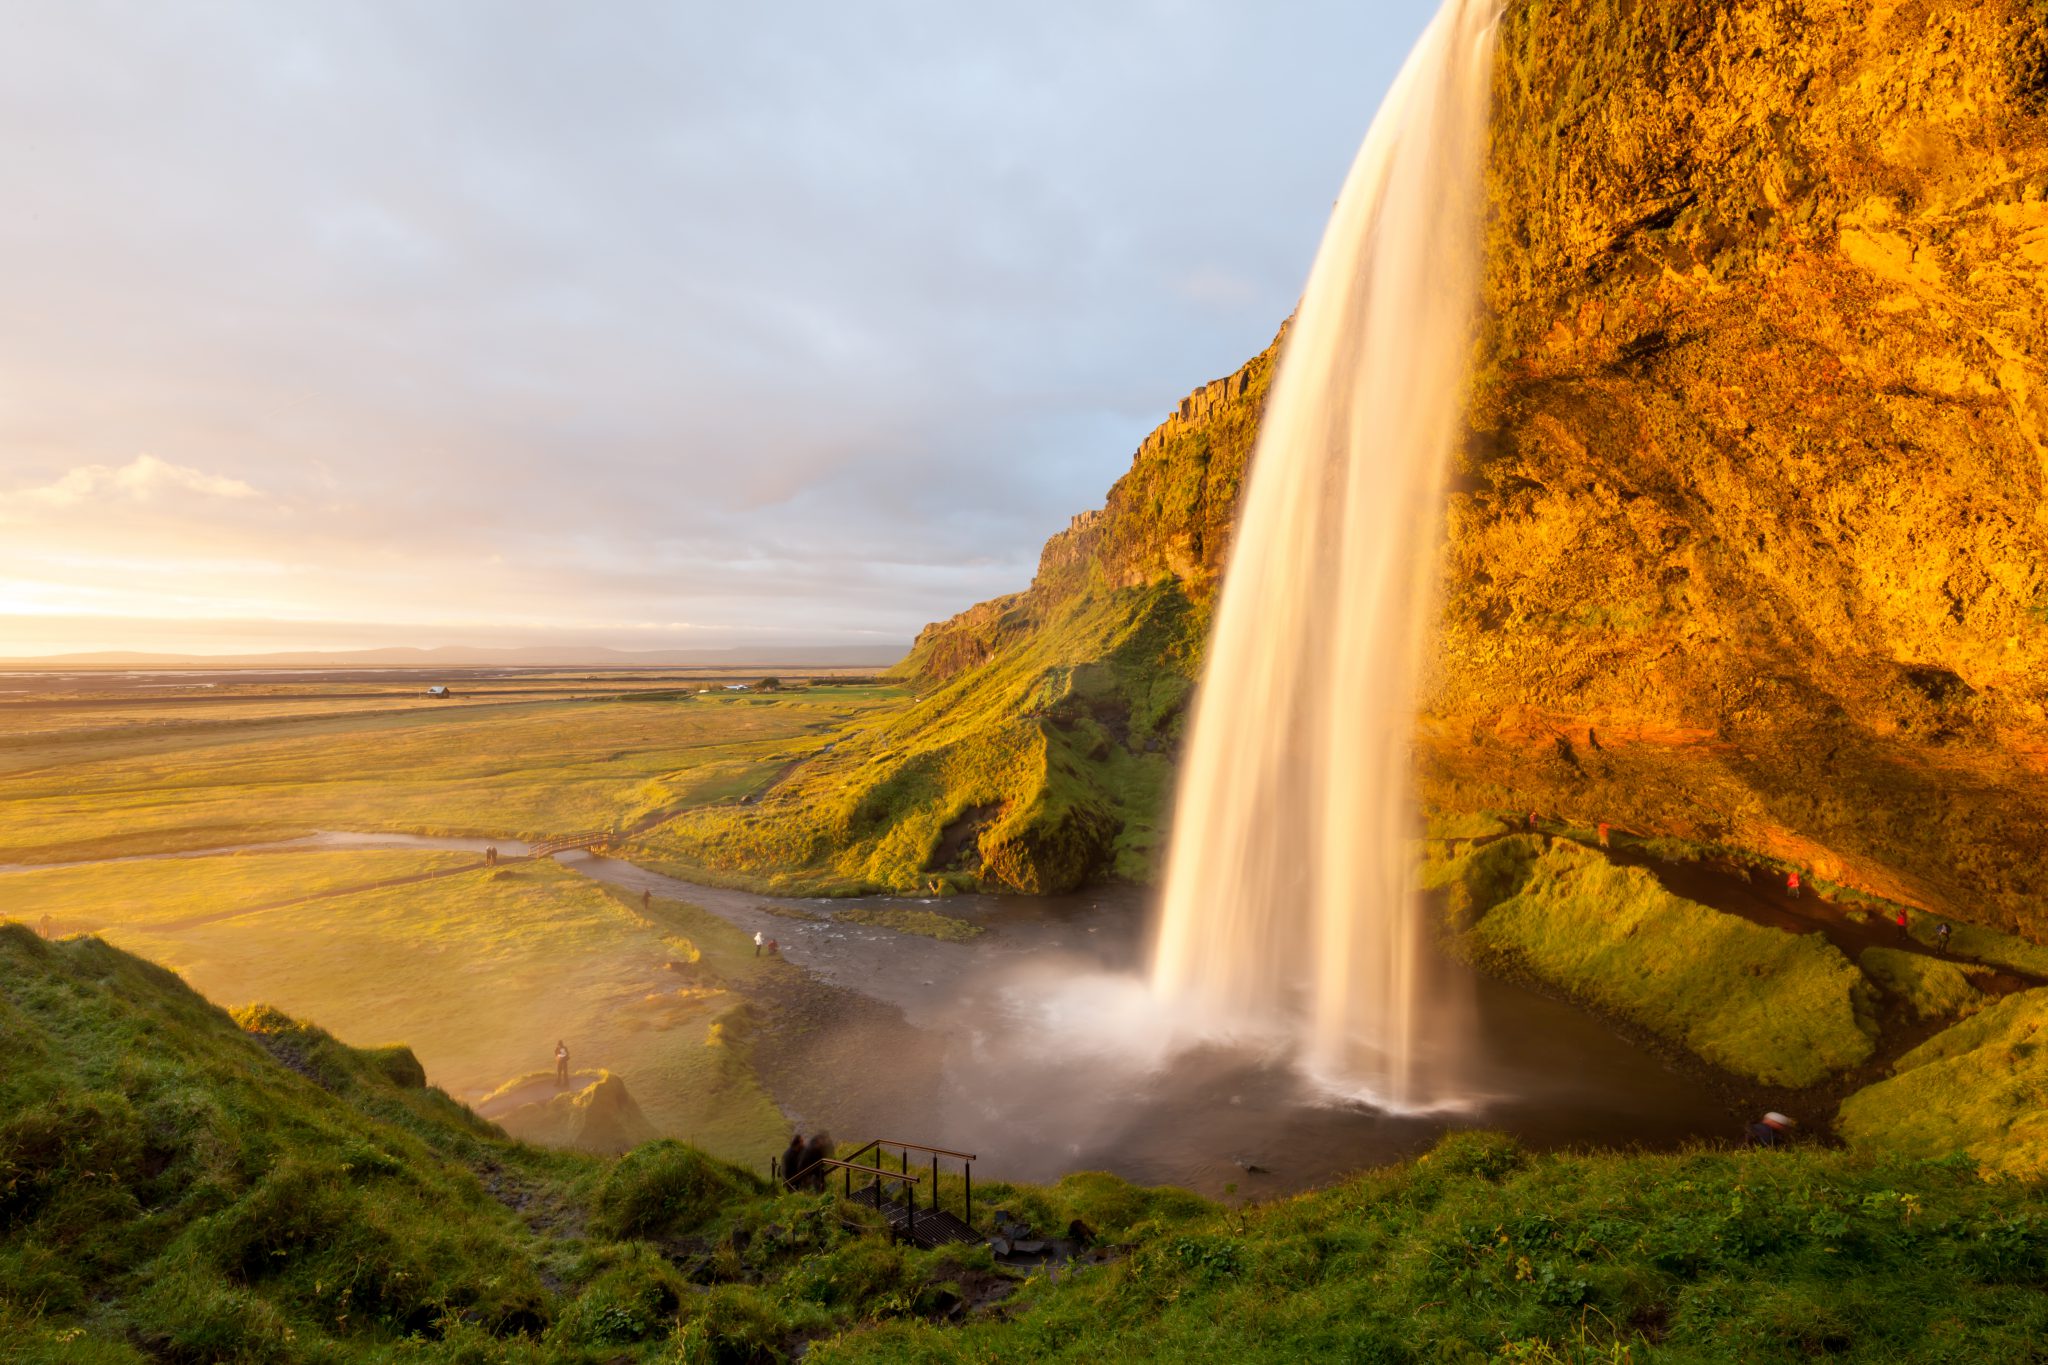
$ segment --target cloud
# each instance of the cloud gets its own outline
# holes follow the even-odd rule
[[[51,483],[0,496],[0,507],[10,503],[62,508],[111,499],[146,503],[164,492],[184,492],[211,498],[236,500],[257,498],[259,492],[244,480],[169,463],[147,453],[120,467],[98,464],[75,467]]]
[[[1,3],[0,119],[35,135],[0,138],[0,182],[21,188],[0,229],[10,319],[0,343],[0,575],[141,617],[205,604],[222,615],[400,624],[419,619],[519,623],[542,600],[565,630],[581,593],[613,620],[913,632],[981,597],[1023,587],[1045,537],[1100,500],[1144,434],[1190,390],[1257,353],[1292,308],[1328,209],[1379,96],[1434,3],[1295,0],[1264,8],[1217,0],[1011,0],[949,8],[912,0],[705,7],[640,0],[566,8],[543,0],[314,0],[169,6],[98,0]],[[269,559],[295,570],[284,576],[224,568]]]

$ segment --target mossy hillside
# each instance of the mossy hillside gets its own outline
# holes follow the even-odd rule
[[[1835,1126],[1853,1146],[1920,1157],[1942,1157],[1960,1151],[1988,1169],[2036,1180],[2048,1175],[2048,990],[2037,989],[2006,997],[1909,1052],[1894,1066],[1894,1075],[1855,1094],[1843,1103]]]
[[[990,887],[1037,893],[1065,891],[1096,875],[1143,876],[1155,853],[1171,772],[1168,754],[1177,738],[1203,624],[1202,611],[1171,583],[1141,588],[1109,588],[1065,602],[1051,622],[1014,650],[928,687],[907,710],[875,718],[795,770],[757,804],[693,811],[646,836],[642,847],[652,861],[692,873],[707,869],[779,891],[843,892]]]
[[[515,1179],[571,1189],[584,1170],[576,1161],[514,1147],[439,1092],[425,1089],[409,1053],[355,1051],[269,1010],[250,1011],[246,1031],[164,971],[89,938],[50,945],[17,926],[0,926],[0,1038],[10,1062],[0,1077],[0,1285],[11,1327],[38,1318],[75,1324],[96,1341],[132,1341],[167,1360],[296,1359],[295,1339],[362,1336],[387,1340],[457,1317],[494,1332],[545,1323],[550,1296],[528,1232],[468,1169],[488,1161]]]
[[[1874,995],[1857,967],[1818,935],[1794,935],[1754,924],[1674,896],[1644,869],[1614,865],[1598,852],[1562,840],[1531,858],[1536,839],[1518,836],[1482,846],[1464,857],[1460,883],[1470,913],[1478,916],[1465,939],[1482,954],[1496,955],[1602,1010],[1620,1016],[1731,1072],[1777,1085],[1808,1086],[1867,1059],[1875,1049]]]
[[[49,944],[11,925],[0,933],[0,1229],[0,1337],[10,1359],[56,1362],[607,1362],[1015,1360],[1591,1359],[2020,1358],[2047,1336],[2048,1190],[2038,1183],[1986,1183],[1968,1161],[1881,1159],[1828,1151],[1532,1156],[1489,1134],[1454,1135],[1422,1159],[1274,1203],[1227,1210],[1183,1191],[1139,1189],[1106,1174],[1077,1174],[1045,1187],[980,1184],[982,1219],[999,1206],[1045,1230],[1084,1220],[1108,1253],[1058,1276],[1003,1272],[982,1248],[927,1253],[891,1246],[828,1196],[772,1195],[752,1176],[674,1141],[653,1142],[614,1162],[514,1144],[430,1089],[402,1049],[363,1052],[262,1008],[236,1023],[160,970],[91,939]]]
[[[990,1273],[986,1253],[928,1253],[890,1246],[829,1196],[775,1194],[753,1175],[675,1141],[652,1142],[615,1162],[518,1144],[432,1088],[406,1048],[356,1049],[265,1006],[230,1017],[163,970],[91,938],[50,943],[11,923],[0,930],[0,1280],[0,1358],[44,1363],[505,1361],[523,1364],[783,1358],[806,1338],[901,1314],[936,1313],[959,1301],[961,1277]],[[1099,1199],[1084,1206],[1116,1235],[1126,1231]]]
[[[1871,980],[1902,998],[1917,1018],[1925,1020],[1947,1017],[1974,1011],[1986,998],[1970,981],[1967,973],[1958,964],[1896,949],[1872,947],[1858,955],[1858,964]]]
[[[1013,1314],[946,1329],[904,1319],[817,1343],[807,1358],[822,1362],[1089,1361],[1793,1361],[1825,1355],[1851,1359],[2026,1359],[2048,1335],[2048,1299],[2037,1291],[2048,1246],[2048,1205],[2038,1184],[1987,1185],[1968,1163],[1874,1162],[1834,1152],[1696,1153],[1673,1156],[1527,1155],[1497,1136],[1454,1135],[1425,1157],[1312,1193],[1243,1210],[1165,1208],[1120,1236],[1128,1251],[1106,1267],[1028,1283]]]

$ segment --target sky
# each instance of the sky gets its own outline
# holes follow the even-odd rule
[[[1385,89],[1434,6],[1416,1],[1244,4],[1240,0],[710,4],[525,0],[0,1],[0,290],[0,658],[102,648],[205,653],[398,645],[586,645],[654,649],[783,642],[904,646],[923,624],[1028,583],[1042,542],[1105,492],[1178,398],[1261,350],[1295,302],[1332,201]]]

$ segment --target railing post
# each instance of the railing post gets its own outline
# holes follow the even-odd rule
[[[963,1177],[965,1188],[965,1221],[971,1226],[972,1217],[971,1188],[971,1162],[964,1162],[963,1167]]]
[[[932,1210],[935,1214],[939,1208],[938,1167],[938,1156],[934,1153],[931,1160],[932,1188],[931,1194],[932,1204]]]

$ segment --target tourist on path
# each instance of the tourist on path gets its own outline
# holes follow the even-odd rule
[[[1906,911],[1902,909],[1897,914],[1895,920],[1898,936],[1902,939],[1910,939],[1910,934],[1908,924],[1908,916]]]
[[[1604,821],[1597,825],[1598,842],[1600,847],[1605,848],[1610,847],[1610,825]]]
[[[47,940],[53,938],[53,923],[52,918],[48,913],[41,918],[40,931],[41,937]]]
[[[556,1073],[556,1082],[558,1086],[566,1086],[569,1081],[569,1052],[564,1041],[559,1039],[555,1051]]]
[[[753,936],[754,954],[757,957],[761,955],[762,949],[765,943],[765,937],[762,931],[757,930]]]
[[[1749,1145],[1762,1148],[1778,1148],[1789,1143],[1790,1129],[1797,1127],[1794,1121],[1781,1113],[1773,1111],[1765,1114],[1761,1120],[1748,1126],[1747,1137]]]
[[[1945,956],[1947,954],[1951,933],[1951,927],[1946,921],[1938,926],[1935,937],[1939,951]]]
[[[793,1133],[791,1138],[781,1157],[778,1169],[779,1178],[786,1183],[794,1179],[801,1165],[805,1148],[804,1139],[800,1133]]]
[[[1537,827],[1539,819],[1539,814],[1537,810],[1533,809],[1528,813],[1527,822],[1527,828],[1533,832]]]
[[[1797,899],[1801,896],[1802,888],[1802,880],[1797,870],[1793,870],[1788,873],[1786,885],[1787,893],[1790,898]]]
[[[823,1191],[828,1171],[818,1163],[831,1158],[834,1144],[827,1134],[820,1133],[813,1136],[805,1146],[798,1164],[802,1187],[815,1191]]]
[[[651,909],[652,898],[651,889],[643,890],[642,901],[644,910]]]

